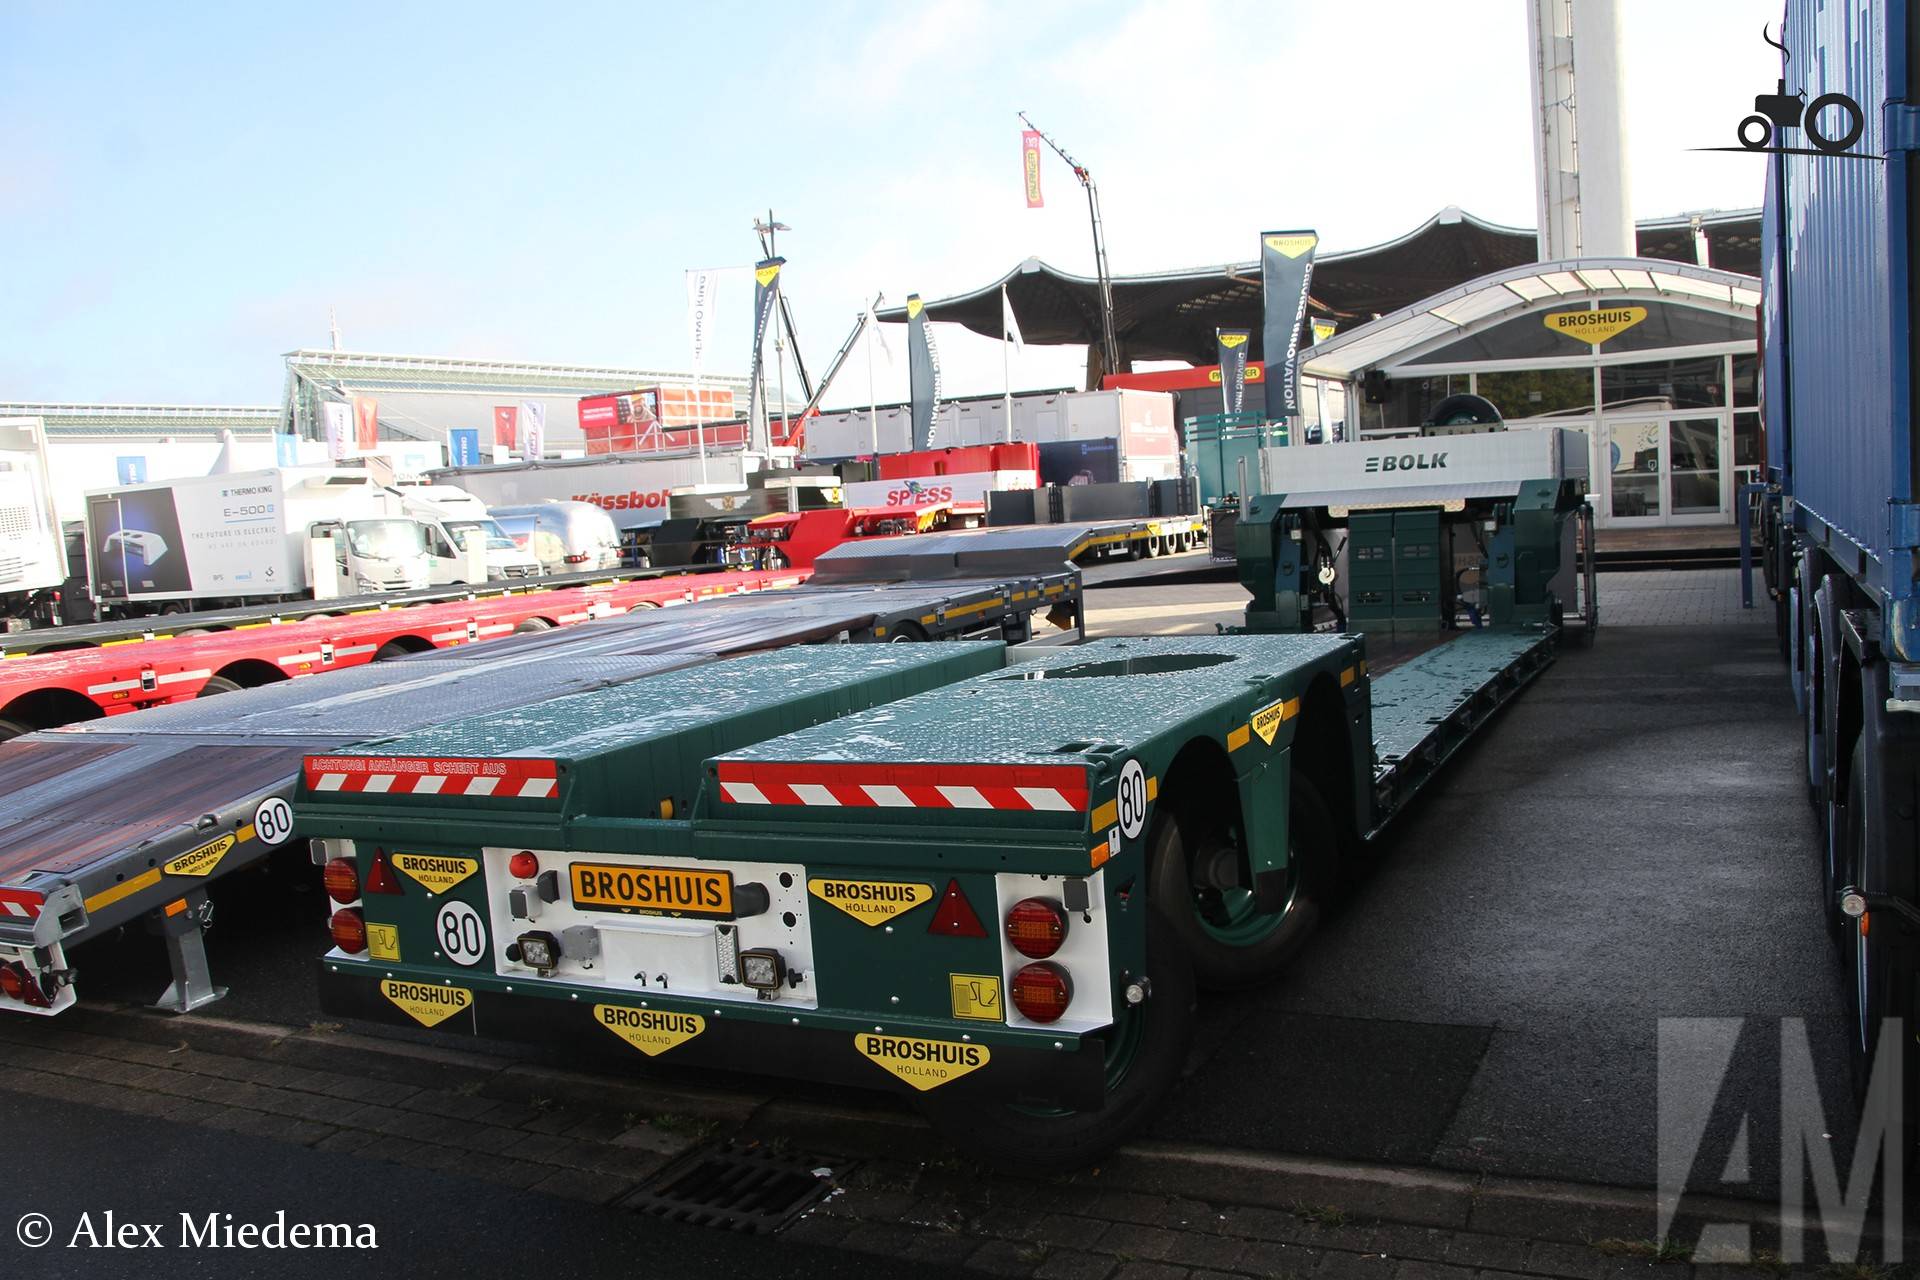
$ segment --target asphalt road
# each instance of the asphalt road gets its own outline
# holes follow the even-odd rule
[[[454,1278],[518,1275],[625,1275],[702,1280],[721,1275],[960,1277],[962,1269],[820,1248],[783,1239],[732,1235],[501,1187],[475,1179],[414,1169],[398,1174],[362,1160],[258,1138],[10,1093],[0,1088],[12,1152],[60,1152],[61,1159],[34,1158],[0,1188],[0,1270],[11,1278],[200,1276],[330,1280],[361,1274]],[[346,1224],[357,1244],[347,1248],[206,1248],[185,1233],[183,1215],[202,1241],[211,1215],[216,1227],[272,1224],[283,1210],[286,1224]],[[98,1247],[131,1224],[150,1224],[161,1247]],[[125,1237],[143,1243],[147,1233],[131,1229]],[[976,1242],[958,1241],[961,1257]]]
[[[1671,1044],[1700,1050],[1711,1033],[1738,1037],[1722,1080],[1692,1057],[1672,1057],[1668,1081],[1712,1104],[1692,1167],[1694,1185],[1730,1194],[1767,1195],[1778,1182],[1782,1027],[1813,1062],[1835,1146],[1843,1161],[1851,1138],[1838,976],[1814,911],[1813,826],[1800,789],[1797,721],[1767,626],[1604,628],[1593,648],[1568,651],[1387,830],[1378,866],[1285,979],[1264,990],[1209,997],[1188,1079],[1156,1130],[1162,1136],[1278,1151],[1636,1185],[1655,1182],[1662,1019],[1737,1019],[1718,1028],[1667,1021]],[[302,1025],[319,1017],[310,982],[326,915],[314,870],[297,860],[223,886],[210,952],[217,979],[233,987],[220,1015]],[[151,1000],[165,980],[157,942],[135,935],[91,945],[76,957],[87,996]],[[1746,1172],[1725,1176],[1742,1131],[1747,1145]],[[517,1045],[509,1053],[539,1059],[544,1051]]]

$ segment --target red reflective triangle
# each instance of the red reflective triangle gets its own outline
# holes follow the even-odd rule
[[[390,894],[397,895],[405,893],[403,887],[391,865],[387,853],[383,850],[377,850],[372,862],[363,890],[363,894]]]
[[[928,931],[932,935],[956,937],[985,938],[988,934],[955,878],[950,879]]]

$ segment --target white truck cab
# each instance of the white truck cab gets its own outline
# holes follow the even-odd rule
[[[486,580],[510,580],[540,576],[543,566],[532,553],[519,547],[478,498],[457,486],[407,484],[396,488],[407,514],[424,525],[433,585],[467,581],[462,552],[470,540],[478,539],[484,552]]]

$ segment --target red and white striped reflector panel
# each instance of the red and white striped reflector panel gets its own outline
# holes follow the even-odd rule
[[[34,919],[38,917],[44,903],[44,895],[35,891],[0,886],[0,919]]]
[[[768,764],[721,761],[717,770],[724,801],[738,805],[795,805],[816,807],[974,809],[1034,812],[1085,812],[1089,807],[1089,787],[1086,770],[1081,766],[922,765]]]
[[[308,756],[304,762],[304,781],[310,791],[429,796],[436,795],[550,800],[557,792],[557,762],[547,759],[407,758],[359,756]]]

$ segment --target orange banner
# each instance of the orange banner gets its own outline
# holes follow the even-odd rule
[[[356,443],[361,450],[373,450],[378,444],[376,400],[366,397],[354,397],[352,401],[356,428]]]

